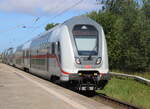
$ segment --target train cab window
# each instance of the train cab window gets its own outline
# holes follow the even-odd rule
[[[94,26],[90,25],[76,25],[73,29],[73,36],[75,41],[76,47],[78,51],[78,54],[81,55],[97,55],[98,53],[98,32],[96,28]]]

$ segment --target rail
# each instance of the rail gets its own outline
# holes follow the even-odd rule
[[[133,79],[141,83],[143,83],[150,86],[150,80],[139,76],[126,74],[119,73],[111,72],[110,75],[116,77],[124,77]]]

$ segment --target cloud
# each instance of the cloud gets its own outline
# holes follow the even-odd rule
[[[81,0],[0,0],[0,9],[1,11],[12,12],[16,12],[29,14],[36,15],[42,15],[40,14],[49,15],[59,13],[68,8],[72,6],[76,3],[80,1]],[[81,10],[86,11],[86,12],[91,10],[95,10],[99,8],[99,6],[95,5],[96,0],[85,0],[77,6],[72,9],[73,10],[78,10],[76,11]]]

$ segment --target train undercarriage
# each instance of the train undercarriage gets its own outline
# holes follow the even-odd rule
[[[69,88],[74,89],[72,90],[85,91],[94,91],[99,89],[103,89],[108,82],[108,81],[110,78],[111,77],[107,74],[101,74],[96,71],[80,71],[76,74],[73,74],[69,75],[69,78],[70,80],[66,82],[61,82],[61,83]]]

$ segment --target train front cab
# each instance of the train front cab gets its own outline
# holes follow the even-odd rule
[[[105,38],[104,33],[102,27],[97,24],[96,26],[89,24],[81,24],[73,26],[72,31],[71,38],[73,51],[74,53],[73,61],[74,59],[74,61],[72,65],[74,65],[74,72],[72,73],[70,73],[63,71],[61,78],[62,81],[69,81],[70,83],[74,83],[72,85],[78,89],[76,90],[92,90],[103,89],[104,87],[107,83],[110,78],[108,71],[108,64],[107,47]],[[70,67],[71,65],[71,59],[70,61]],[[69,63],[68,66],[69,68]]]

